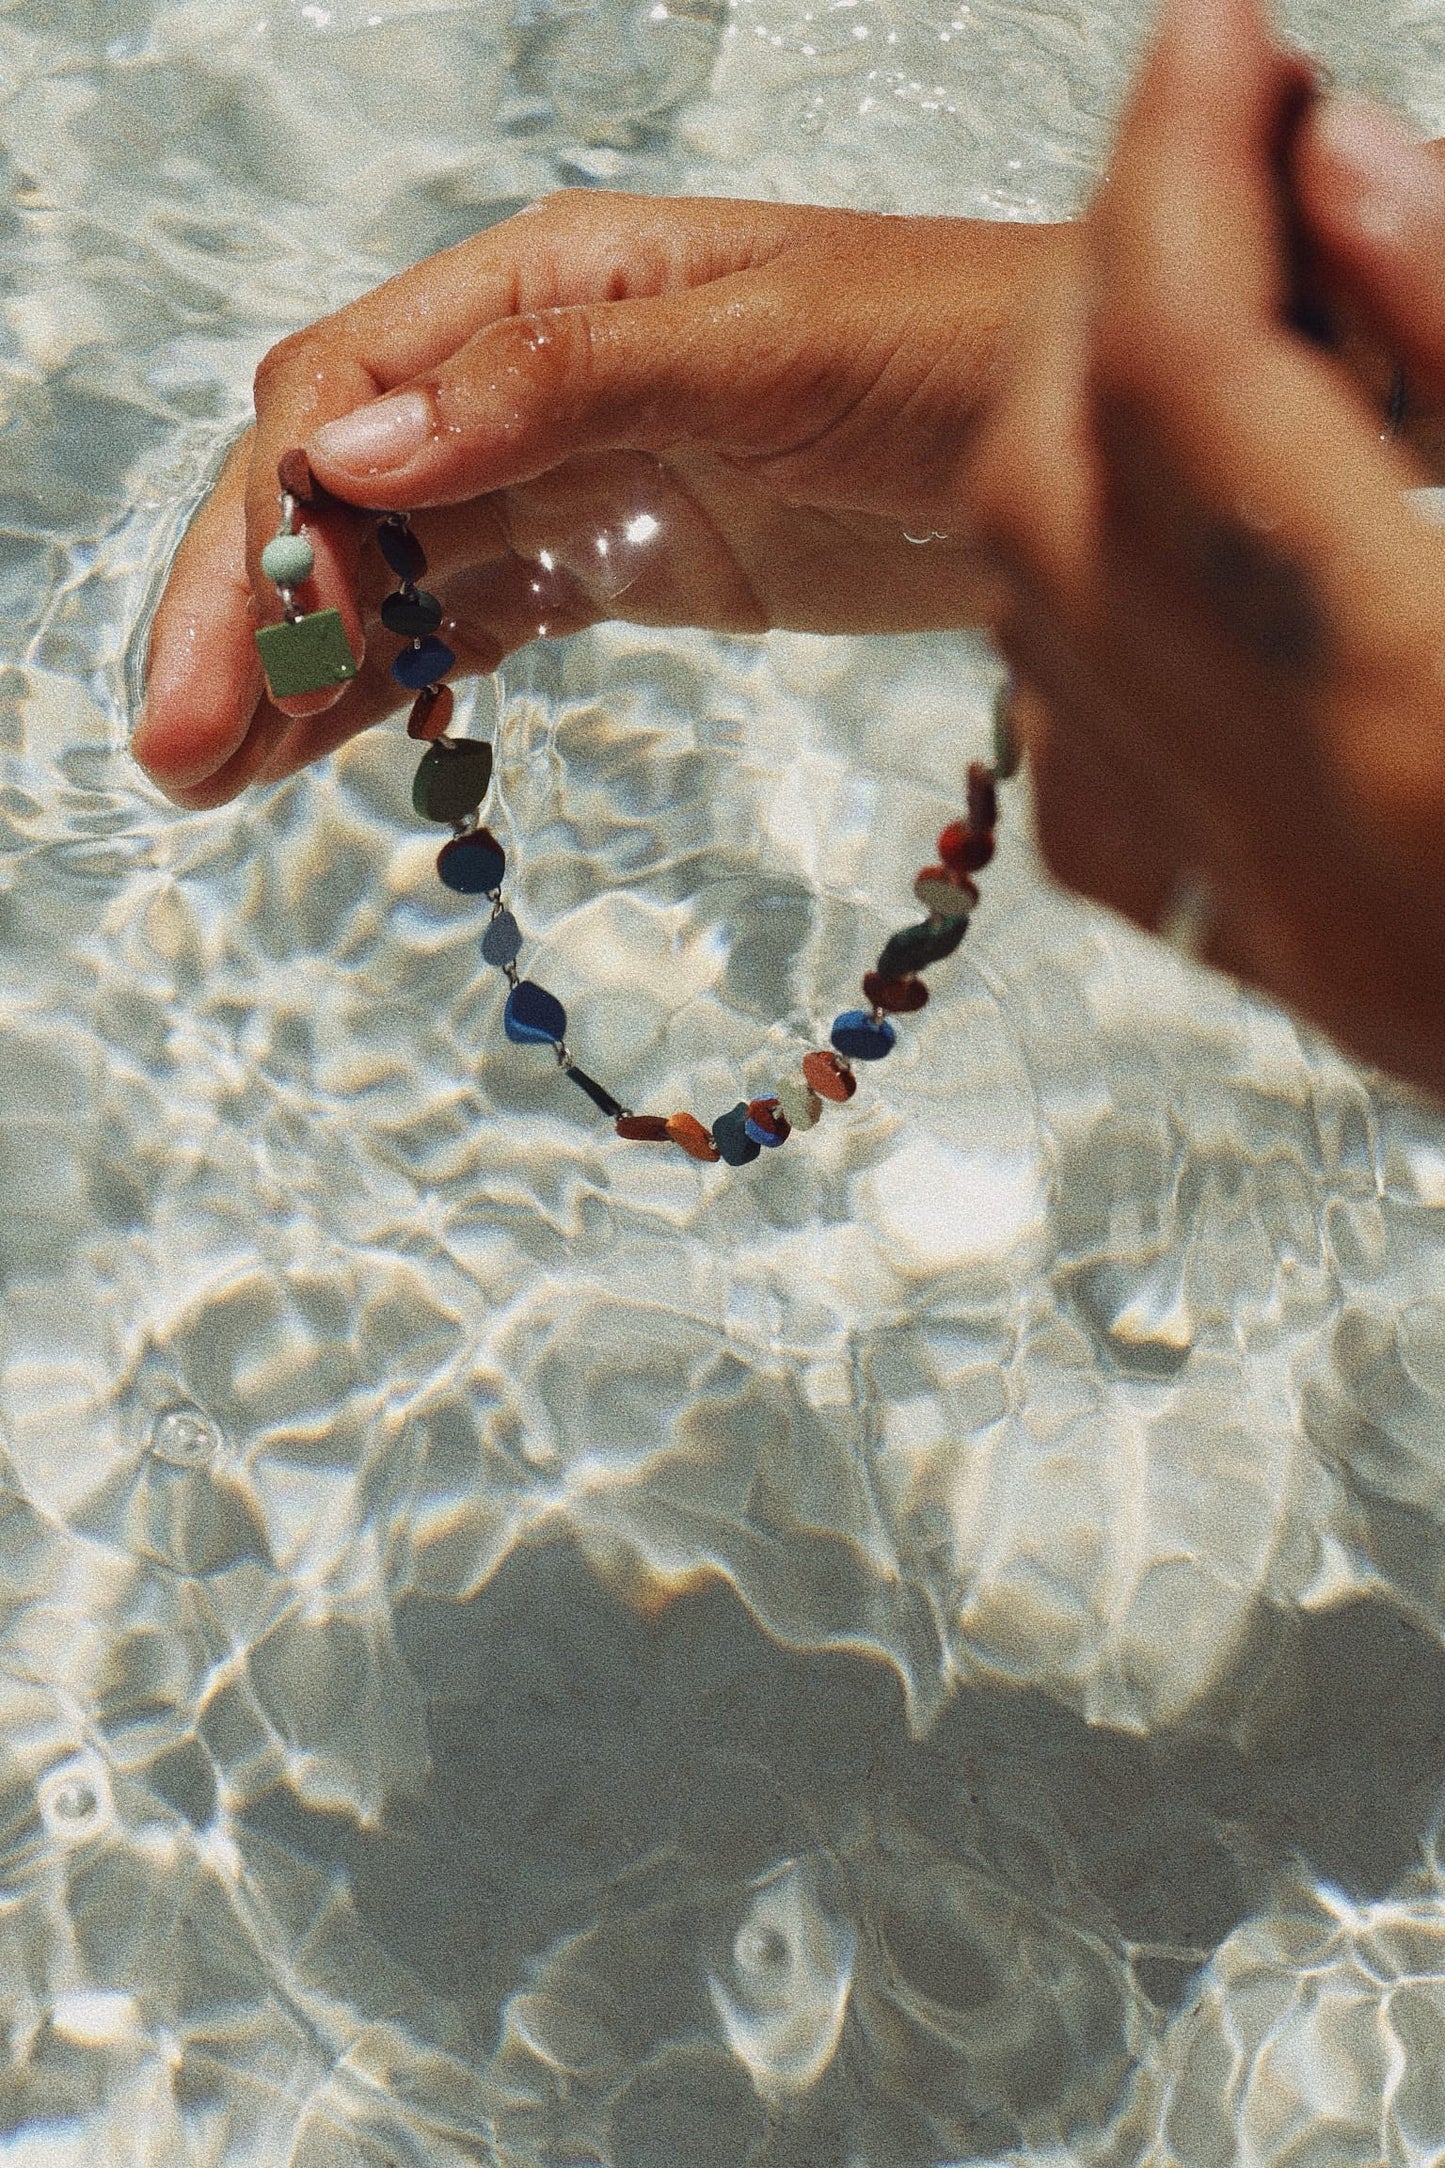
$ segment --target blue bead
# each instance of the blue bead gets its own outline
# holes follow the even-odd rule
[[[760,1147],[747,1135],[746,1104],[740,1101],[733,1109],[718,1118],[712,1125],[712,1134],[724,1162],[733,1166],[746,1164],[760,1156]]]
[[[437,873],[442,882],[454,891],[465,894],[485,894],[499,888],[505,872],[506,858],[503,848],[486,828],[447,842],[437,857]]]
[[[508,1038],[517,1043],[558,1043],[565,1037],[566,1013],[561,1003],[551,994],[531,981],[523,980],[513,987],[506,1001],[503,1018],[504,1029]]]
[[[864,1010],[854,1010],[841,1013],[835,1020],[830,1036],[833,1047],[847,1059],[868,1061],[882,1059],[893,1050],[896,1042],[895,1032],[887,1020],[876,1021]]]
[[[420,690],[442,678],[456,663],[456,654],[443,641],[435,637],[427,637],[401,651],[392,663],[392,675],[399,684],[410,690]]]
[[[775,1148],[783,1142],[783,1138],[767,1131],[748,1117],[744,1122],[743,1126],[746,1137],[761,1148]]]
[[[483,960],[500,968],[515,961],[522,945],[522,935],[517,921],[509,910],[503,910],[492,919],[481,937],[480,947]]]

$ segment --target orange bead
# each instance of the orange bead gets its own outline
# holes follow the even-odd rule
[[[912,975],[890,978],[873,970],[863,975],[862,988],[865,997],[873,1007],[892,1013],[908,1013],[921,1009],[929,999],[928,988],[920,978]]]
[[[408,735],[415,740],[433,741],[443,735],[452,717],[454,706],[454,695],[451,687],[443,684],[422,689],[414,702],[408,718],[407,729]]]
[[[643,1141],[670,1141],[668,1121],[660,1116],[628,1114],[617,1118],[615,1126],[616,1132],[620,1137]]]
[[[857,1089],[856,1078],[849,1067],[830,1051],[814,1050],[805,1055],[802,1065],[804,1077],[811,1088],[830,1101],[843,1102],[850,1098]]]
[[[720,1151],[709,1130],[691,1113],[679,1112],[668,1117],[664,1125],[667,1136],[690,1156],[700,1161],[715,1162],[721,1158]]]

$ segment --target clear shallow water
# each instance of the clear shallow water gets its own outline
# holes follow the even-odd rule
[[[1088,193],[1144,23],[1135,8],[625,7],[27,5],[0,8],[0,133],[7,169],[0,724],[0,1443],[5,1451],[0,1669],[0,2159],[22,2163],[616,2163],[618,2168],[908,2168],[966,2160],[1298,2168],[1437,2160],[1445,2139],[1445,1909],[1433,1862],[1441,1779],[1445,1124],[1255,1004],[1043,887],[1016,802],[969,943],[886,1075],[844,1118],[728,1182],[579,1121],[575,1092],[502,1041],[469,910],[432,882],[395,725],[269,795],[202,817],[165,808],[127,760],[126,645],[187,508],[244,417],[251,366],[276,335],[566,179],[1030,218],[1066,215]],[[827,1020],[985,740],[990,664],[970,642],[729,642],[610,629],[517,659],[505,682],[497,824],[524,837],[515,905],[587,1059],[638,1104],[704,1098]],[[1339,71],[1445,129],[1435,14],[1335,5],[1290,18]]]

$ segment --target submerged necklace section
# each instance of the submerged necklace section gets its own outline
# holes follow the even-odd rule
[[[491,913],[480,939],[481,954],[508,982],[501,1023],[509,1041],[549,1047],[563,1072],[625,1139],[672,1143],[700,1162],[744,1165],[818,1122],[826,1102],[845,1103],[858,1088],[854,1065],[884,1059],[896,1045],[895,1017],[922,1009],[930,994],[920,972],[958,950],[980,893],[973,878],[994,856],[998,783],[1015,774],[1019,757],[1009,722],[1007,684],[995,705],[994,760],[968,766],[966,816],[947,825],[937,839],[938,862],[918,872],[912,889],[926,916],[891,936],[861,983],[864,1003],[834,1017],[827,1048],[812,1048],[774,1081],[772,1091],[736,1103],[707,1124],[691,1112],[637,1113],[578,1065],[566,1041],[567,1014],[557,996],[517,971],[523,934],[503,895],[507,851],[479,817],[492,781],[493,753],[489,742],[450,737],[453,691],[443,681],[458,658],[438,633],[444,616],[440,600],[417,585],[427,571],[427,558],[404,512],[380,516],[376,544],[398,584],[379,607],[382,625],[406,642],[392,663],[393,680],[415,695],[406,730],[427,746],[413,782],[412,801],[419,816],[452,829],[437,858],[438,877],[454,892],[487,900]],[[277,587],[283,619],[255,633],[270,692],[279,699],[328,688],[355,678],[358,669],[338,610],[302,612],[296,595],[314,569],[313,545],[298,529],[298,510],[317,495],[303,452],[287,452],[278,465],[280,529],[261,554],[262,571]]]

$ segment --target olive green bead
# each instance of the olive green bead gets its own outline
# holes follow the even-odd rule
[[[429,747],[416,772],[412,793],[414,809],[424,818],[443,823],[460,822],[479,807],[489,788],[493,763],[492,746],[486,741],[441,739]]]
[[[332,687],[356,677],[358,667],[348,643],[340,613],[334,609],[314,612],[295,620],[257,628],[255,638],[272,698],[278,700]]]
[[[294,587],[309,578],[314,570],[315,556],[311,542],[303,535],[279,534],[266,544],[261,553],[261,568],[266,577],[278,585]]]

